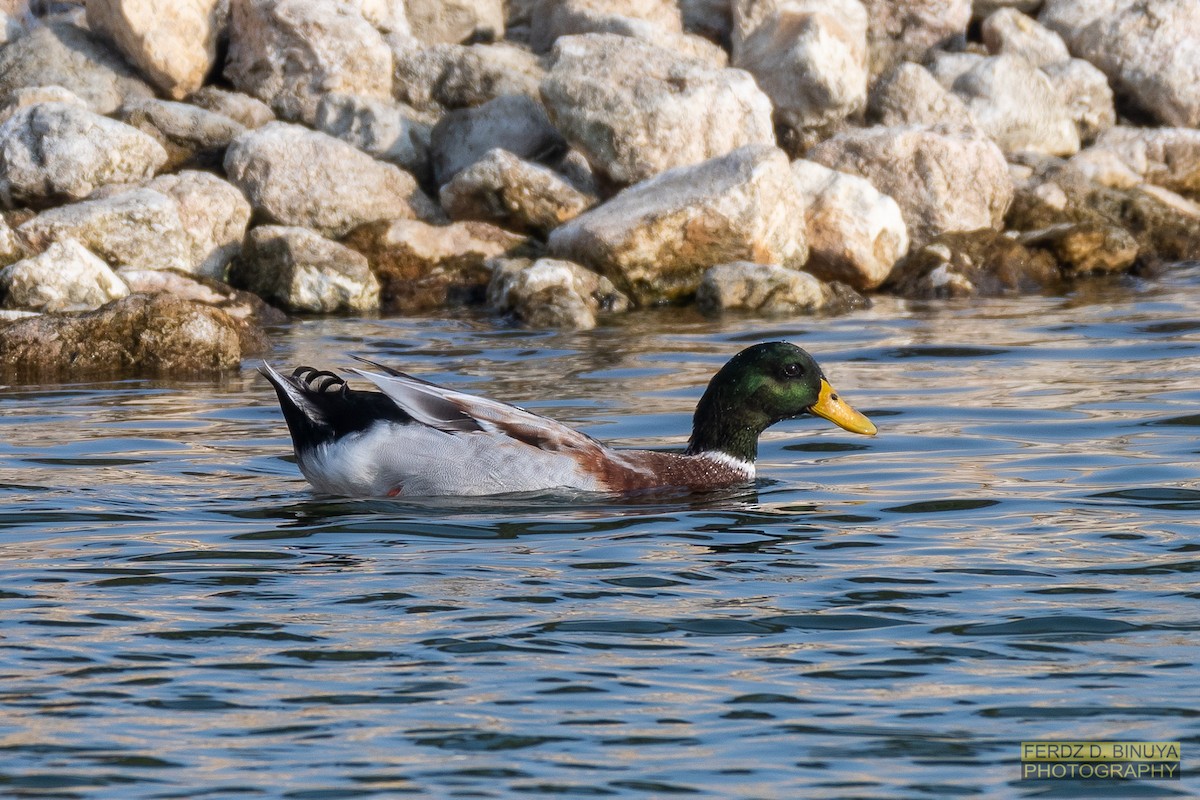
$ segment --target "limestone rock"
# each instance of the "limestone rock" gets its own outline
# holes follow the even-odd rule
[[[230,118],[248,129],[256,129],[276,119],[275,114],[267,104],[245,93],[226,90],[213,86],[205,86],[191,96],[187,101],[196,106]]]
[[[492,100],[476,108],[448,112],[433,129],[431,136],[432,163],[435,182],[441,186],[495,148],[505,149],[522,158],[536,158],[564,150],[567,145],[549,120],[539,102],[523,95],[507,95]]]
[[[413,36],[425,43],[460,43],[472,40],[487,41],[503,38],[505,19],[503,0],[406,0],[407,15]]]
[[[382,34],[350,6],[306,0],[233,0],[229,55],[224,74],[238,88],[268,103],[280,118],[312,124],[321,95],[334,91],[388,100],[392,94],[393,55]]]
[[[135,181],[150,177],[167,161],[167,153],[153,138],[132,127],[70,104],[49,102],[28,106],[17,111],[0,128],[0,201],[7,207],[22,205],[36,208],[81,199],[105,183]]]
[[[873,289],[884,282],[896,261],[905,255],[909,245],[907,229],[899,207],[893,199],[879,192],[864,178],[835,171],[814,162],[799,160],[792,163],[792,172],[805,203],[810,258],[804,269],[825,281],[840,281],[860,291]]]
[[[243,357],[266,348],[265,335],[245,336],[236,320],[220,309],[162,294],[152,296],[133,294],[94,311],[80,314],[42,315],[0,324],[0,373],[28,380],[78,379],[82,376],[131,374],[184,377],[215,374],[238,367]]]
[[[587,33],[616,33],[626,35],[618,29],[622,22],[643,21],[665,33],[683,33],[682,16],[677,4],[668,0],[539,0],[532,15],[530,44],[535,52],[547,52],[559,37]]]
[[[92,310],[129,294],[129,288],[104,262],[74,240],[66,239],[52,244],[41,254],[17,262],[0,269],[0,292],[4,307],[47,312],[80,311]]]
[[[626,311],[629,306],[628,298],[619,292],[608,279],[572,262],[542,257],[535,262],[528,259],[496,259],[492,261],[493,276],[488,289],[488,303],[498,312],[511,315],[529,327],[591,329],[597,325],[596,313]]]
[[[870,22],[869,32],[870,60],[872,75],[885,74],[902,61],[924,62],[928,54],[935,48],[963,41],[972,11],[972,0],[863,0]]]
[[[108,38],[152,83],[173,99],[180,100],[199,88],[215,62],[218,34],[224,21],[221,17],[222,0],[176,0],[166,4],[152,0],[89,0],[86,7],[89,27]]]
[[[491,276],[488,259],[509,255],[520,255],[528,239],[481,222],[461,222],[442,227],[411,220],[398,220],[367,225],[352,232],[342,243],[366,256],[381,286],[381,303],[385,311],[407,313],[482,302]]]
[[[550,170],[521,159],[505,150],[496,149],[488,152],[476,163],[460,172],[440,190],[440,201],[443,208],[453,220],[476,220],[489,222],[510,230],[544,236],[557,227],[575,217],[594,204],[595,198],[581,192]]]
[[[1061,37],[1032,18],[1012,8],[998,10],[983,21],[981,32],[985,44],[992,55],[1006,54],[1023,58],[1032,65],[1039,68],[1068,61],[1071,55]]]
[[[275,122],[242,135],[230,147],[225,158],[225,170],[231,182],[246,195],[253,207],[275,223],[309,228],[326,236],[338,238],[359,225],[379,220],[406,218],[432,214],[432,202],[420,192],[413,177],[396,167],[376,160],[339,139],[287,123]]]
[[[888,283],[888,289],[903,297],[918,299],[973,296],[992,296],[1033,292],[1057,286],[1059,275],[1054,259],[1044,251],[1030,249],[1011,238],[990,230],[946,233],[914,250],[897,265]]]
[[[128,99],[153,96],[153,90],[129,66],[120,55],[112,50],[103,40],[87,31],[68,23],[53,22],[34,27],[29,33],[0,50],[0,96],[21,88],[56,85],[62,87],[81,97],[98,114],[107,114],[116,110]]]
[[[526,50],[505,43],[466,45],[441,44],[419,49],[408,47],[395,50],[395,97],[419,111],[440,114],[443,110],[477,106],[502,95],[524,94],[534,98],[539,97],[539,87],[545,73],[537,58]]]
[[[181,220],[177,203],[162,193],[151,189],[139,188],[109,197],[87,200],[46,210],[16,228],[17,237],[28,251],[36,253],[44,252],[53,242],[73,239],[114,267],[126,265],[149,269],[176,269],[189,272],[192,259],[191,243]]]
[[[827,284],[810,274],[789,269],[777,265],[739,261],[715,266],[705,272],[697,291],[696,302],[701,309],[709,312],[726,311],[748,311],[766,315],[784,315],[826,313],[842,313],[851,309],[868,306],[869,302],[855,291],[842,284]]]
[[[1073,55],[1092,63],[1108,76],[1119,103],[1169,126],[1200,127],[1200,12],[1200,3],[1189,0],[1047,0],[1039,16],[1039,21],[1062,36]]]
[[[1071,59],[1065,62],[1046,66],[1042,70],[1055,88],[1075,123],[1082,142],[1091,142],[1114,125],[1116,119],[1113,93],[1104,74],[1089,63],[1080,59]]]
[[[858,111],[865,105],[868,79],[867,16],[865,8],[858,0],[821,0],[817,2],[795,2],[782,6],[767,17],[742,42],[737,51],[734,65],[750,72],[773,103],[776,122],[798,129],[823,128]]]
[[[418,121],[413,111],[394,102],[381,101],[373,98],[336,93],[330,93],[322,98],[317,108],[315,126],[318,130],[338,138],[379,159],[397,165],[420,179],[430,176],[430,127]]]
[[[770,102],[745,71],[714,68],[634,39],[610,34],[590,34],[560,38],[554,47],[554,65],[542,86],[542,96],[551,120],[569,143],[585,155],[594,168],[618,185],[632,184],[674,167],[698,163],[748,144],[774,144]]]
[[[321,313],[376,310],[379,306],[380,287],[364,256],[351,249],[324,238],[304,228],[277,226],[259,226],[250,231],[242,253],[231,269],[230,277],[233,284],[246,289],[290,311]]]
[[[1071,155],[1080,149],[1079,133],[1073,117],[1048,77],[1020,56],[1001,55],[985,59],[954,81],[952,89],[964,102],[979,126],[1007,153],[1026,151],[1055,155]]]
[[[185,271],[193,275],[222,281],[229,263],[240,250],[251,218],[251,206],[239,190],[228,182],[208,172],[194,171],[183,171],[176,174],[162,175],[146,183],[146,188],[160,192],[175,203],[183,233],[183,241],[186,246],[187,260]]]
[[[1119,126],[1110,130],[1101,137],[1091,150],[1108,152],[1145,181],[1200,200],[1200,131],[1192,128],[1138,128]]]
[[[946,89],[922,66],[906,61],[877,81],[870,90],[867,114],[869,120],[884,126],[931,125],[975,126],[974,117],[960,98]]]
[[[27,87],[11,91],[4,96],[3,105],[0,109],[0,124],[6,121],[18,111],[29,106],[50,102],[62,103],[75,106],[82,109],[90,110],[89,104],[73,92],[60,86],[48,85]]]
[[[229,117],[188,104],[161,100],[139,100],[124,105],[119,114],[120,119],[158,141],[168,156],[163,170],[173,171],[183,168],[220,168],[225,152],[232,140],[245,131],[243,126]]]
[[[639,305],[681,302],[692,298],[704,271],[715,264],[745,259],[799,269],[808,257],[803,204],[784,153],[773,146],[752,145],[696,165],[673,169],[629,188],[553,231],[548,241],[551,255],[586,265],[609,278]]]
[[[807,158],[836,170],[862,176],[881,192],[893,198],[901,208],[913,247],[920,247],[941,233],[989,228],[999,229],[1013,196],[1013,186],[1003,154],[995,144],[972,129],[913,126],[863,129],[840,134],[812,149]]]

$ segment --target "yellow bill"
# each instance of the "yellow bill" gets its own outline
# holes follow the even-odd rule
[[[865,416],[840,399],[838,395],[828,381],[822,378],[820,392],[817,402],[808,409],[811,413],[821,417],[848,431],[866,435],[876,435],[877,427]]]

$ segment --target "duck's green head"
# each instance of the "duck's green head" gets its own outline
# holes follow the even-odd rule
[[[688,454],[717,450],[749,463],[756,459],[758,437],[769,425],[807,413],[822,417],[849,431],[867,435],[876,434],[876,426],[842,400],[826,379],[817,363],[806,351],[787,342],[770,342],[752,346],[740,352],[715,374],[696,409]]]

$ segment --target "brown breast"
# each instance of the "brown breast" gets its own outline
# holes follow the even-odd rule
[[[702,455],[691,456],[642,450],[610,450],[585,465],[610,492],[625,492],[657,488],[682,488],[702,491],[751,482],[752,478],[732,464]]]

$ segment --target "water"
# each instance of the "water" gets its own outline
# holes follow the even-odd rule
[[[344,501],[313,496],[297,473],[273,395],[251,365],[221,383],[133,381],[4,388],[0,403],[0,795],[17,797],[180,798],[407,796],[509,798],[1177,797],[1195,794],[1198,782],[1047,784],[1018,782],[1018,741],[1040,738],[1178,740],[1193,772],[1200,743],[1196,633],[1200,623],[1200,465],[1200,267],[1179,267],[1155,282],[1102,282],[1067,296],[921,305],[881,299],[874,309],[835,319],[709,320],[684,313],[633,315],[610,329],[566,334],[510,330],[482,318],[299,321],[277,331],[274,363],[348,367],[347,352],[395,363],[433,380],[520,403],[627,446],[681,445],[703,382],[746,343],[786,337],[812,350],[842,394],[880,426],[873,440],[812,420],[782,423],[763,437],[757,486],[712,496],[640,499],[515,497],[497,501]]]

